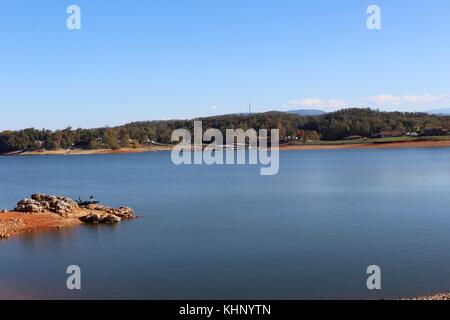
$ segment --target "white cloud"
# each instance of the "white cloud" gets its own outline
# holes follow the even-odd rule
[[[341,109],[347,106],[347,103],[345,101],[332,99],[327,101],[327,106],[330,108]]]
[[[442,102],[446,101],[448,102],[449,101],[449,97],[447,96],[437,96],[427,95],[424,95],[420,96],[404,96],[403,99],[404,100],[407,102],[416,103],[421,103],[425,104]]]
[[[428,111],[433,109],[446,108],[450,108],[450,95],[432,95],[428,94],[418,95],[403,95],[381,94],[379,95],[362,98],[356,101],[333,99],[307,98],[289,101],[283,108],[299,108],[303,109],[314,108],[321,109],[327,111],[333,111],[345,108],[350,108],[355,106],[364,107],[379,108],[386,111]]]
[[[399,96],[383,94],[384,95],[373,96],[365,99],[366,103],[370,103],[372,107],[384,107],[393,110],[397,109],[398,110],[422,111],[426,111],[431,108],[444,107],[449,107],[450,103],[450,95],[431,95],[427,94],[423,95],[411,95]]]
[[[368,97],[366,100],[377,105],[385,106],[386,105],[392,105],[396,106],[400,104],[401,104],[402,100],[400,97],[398,97],[391,95],[380,95],[376,96]]]

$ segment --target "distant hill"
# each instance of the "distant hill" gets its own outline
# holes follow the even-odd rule
[[[418,128],[426,128],[441,127],[450,130],[450,117],[425,113],[381,112],[376,110],[352,108],[323,114],[312,117],[286,112],[253,113],[249,115],[227,115],[199,118],[203,123],[203,128],[218,128],[223,134],[228,129],[279,129],[281,139],[304,138],[310,140],[332,141],[345,139],[352,136],[368,137],[382,132],[393,133],[415,132]],[[162,121],[144,121],[131,123],[116,127],[109,127],[89,129],[75,129],[69,128],[57,131],[41,130],[31,128],[17,131],[6,131],[0,132],[0,154],[22,150],[35,150],[44,149],[48,150],[69,149],[114,149],[132,147],[151,144],[170,144],[173,131],[177,129],[187,129],[193,132],[194,120],[164,120]]]
[[[443,109],[439,109],[431,110],[427,112],[428,114],[437,115],[450,115],[450,108],[441,108]]]
[[[310,109],[311,110],[305,109],[300,109],[298,110],[291,110],[286,112],[290,113],[295,114],[303,116],[317,116],[321,115],[326,114],[326,112],[322,110],[318,110]]]

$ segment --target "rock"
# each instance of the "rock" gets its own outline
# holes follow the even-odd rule
[[[73,200],[69,198],[65,197],[48,195],[42,194],[32,194],[32,199],[39,202],[45,209],[61,215],[72,213],[79,207],[77,203]]]
[[[95,213],[90,213],[89,215],[84,217],[80,218],[80,221],[90,224],[113,224],[121,222],[121,218],[113,214],[107,213],[103,214]]]
[[[90,204],[85,207],[85,208],[90,210],[102,212],[110,214],[112,214],[123,219],[130,219],[134,218],[134,210],[128,207],[123,207],[117,208],[117,209],[98,204]]]
[[[62,216],[72,213],[79,207],[77,203],[73,200],[69,198],[64,197],[41,194],[35,194],[29,199],[24,199],[19,202],[14,210],[19,212],[30,213],[37,213],[41,212],[50,211],[58,214]]]
[[[8,234],[0,234],[0,239],[6,239],[10,237],[10,235]]]
[[[119,223],[122,219],[119,217],[115,215],[111,214],[106,214],[102,219],[102,223],[108,224],[112,224]]]
[[[17,203],[17,207],[13,210],[20,212],[29,213],[35,213],[44,212],[45,210],[41,203],[35,200],[31,199],[23,199]]]
[[[48,195],[37,193],[39,194],[35,194],[31,196],[32,199],[39,202],[43,202],[47,200],[50,196],[46,196]]]
[[[8,213],[9,211],[5,209],[3,210],[1,210],[0,213]]]
[[[132,208],[126,207],[121,207],[117,209],[115,215],[124,219],[132,219],[134,216],[134,211]]]

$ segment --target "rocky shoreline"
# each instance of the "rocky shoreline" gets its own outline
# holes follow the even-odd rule
[[[115,224],[125,220],[129,220],[135,218],[134,209],[127,207],[114,208],[99,204],[88,203],[84,205],[80,205],[75,201],[67,197],[42,194],[35,194],[28,198],[20,200],[12,211],[4,210],[0,211],[0,239],[4,239],[19,235],[24,233],[46,229],[68,227],[83,224]]]
[[[409,298],[400,299],[402,300],[409,301],[450,301],[450,293],[440,293],[442,294],[437,294],[425,296]]]

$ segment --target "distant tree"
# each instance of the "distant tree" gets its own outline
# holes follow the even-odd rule
[[[104,142],[107,147],[113,149],[119,149],[120,147],[118,141],[117,134],[117,130],[116,130],[112,128],[107,128],[104,133]]]
[[[312,130],[313,131],[309,130],[305,131],[305,139],[313,141],[319,141],[320,139],[320,135],[316,132],[318,131]]]
[[[128,147],[129,145],[130,136],[126,128],[121,128],[119,131],[119,143],[120,147]]]

